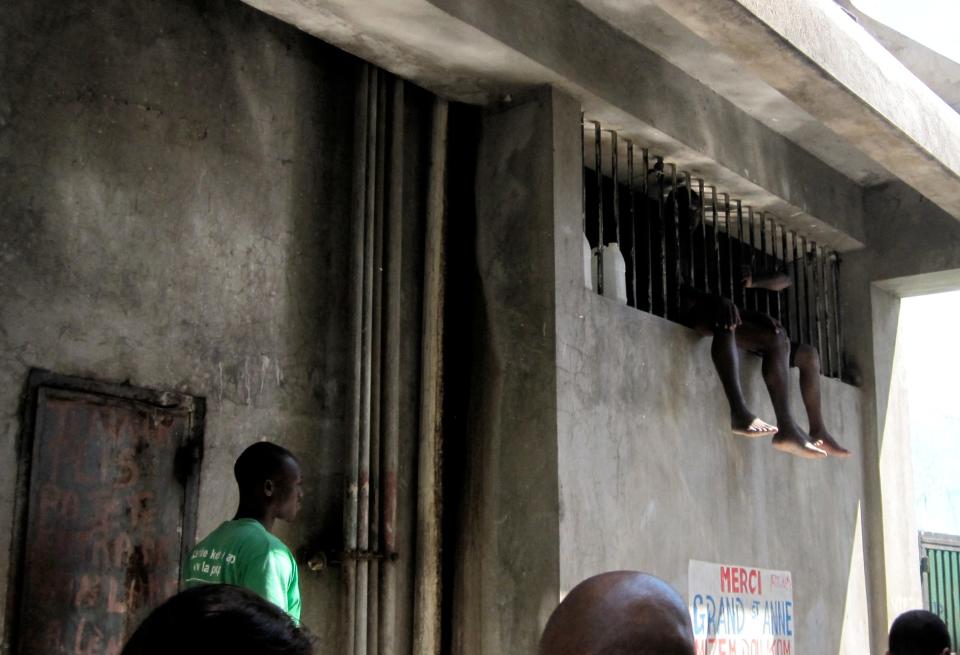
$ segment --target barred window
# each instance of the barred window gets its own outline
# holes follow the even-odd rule
[[[839,379],[843,373],[841,302],[839,296],[840,255],[785,227],[773,214],[748,206],[703,179],[690,174],[595,122],[582,124],[584,268],[586,284],[601,295],[673,321],[680,322],[680,292],[683,285],[732,300],[740,309],[763,312],[779,320],[793,340],[819,348],[822,374]],[[742,286],[742,272],[748,267],[754,274],[779,272],[790,277],[791,285],[780,292]]]

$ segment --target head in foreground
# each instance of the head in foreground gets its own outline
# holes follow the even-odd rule
[[[949,655],[951,648],[949,632],[945,624],[937,615],[925,610],[910,610],[899,615],[894,621],[890,629],[888,655]]]
[[[122,655],[207,655],[211,653],[256,653],[260,655],[313,655],[311,636],[279,608],[252,592],[236,586],[219,584],[199,586],[180,592],[155,609],[140,625],[123,648]]]
[[[540,641],[539,655],[694,655],[693,632],[686,604],[673,588],[655,576],[635,571],[617,571],[600,574],[587,579],[572,589],[551,615]]]

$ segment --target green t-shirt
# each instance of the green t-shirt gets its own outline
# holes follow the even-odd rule
[[[233,584],[249,589],[275,604],[299,622],[301,609],[297,564],[288,547],[255,519],[238,519],[225,522],[194,547],[183,569],[182,575],[184,588],[213,583]]]

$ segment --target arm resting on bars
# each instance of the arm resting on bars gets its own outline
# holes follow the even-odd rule
[[[754,274],[751,267],[744,265],[741,269],[741,282],[744,288],[748,288],[763,289],[771,291],[780,291],[791,286],[792,282],[789,276],[783,272],[777,271],[762,272]]]

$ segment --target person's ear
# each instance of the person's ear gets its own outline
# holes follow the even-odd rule
[[[272,497],[274,489],[274,484],[272,480],[268,479],[264,481],[264,493],[267,498]]]

